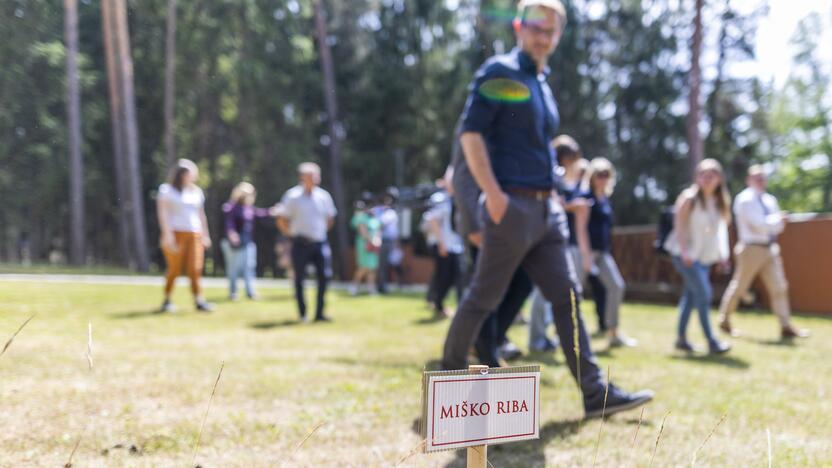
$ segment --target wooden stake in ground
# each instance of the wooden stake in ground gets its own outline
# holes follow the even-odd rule
[[[467,468],[485,468],[487,465],[487,445],[480,445],[480,446],[467,447]],[[489,367],[486,365],[469,365],[468,369],[470,374],[480,374],[488,371]]]

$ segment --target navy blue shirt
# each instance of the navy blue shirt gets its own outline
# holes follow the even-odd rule
[[[584,195],[580,189],[580,183],[573,187],[569,188],[562,184],[561,184],[559,192],[564,198],[567,204],[576,198],[582,198]],[[567,211],[567,221],[569,232],[569,245],[577,245],[577,240],[575,222],[575,214]]]
[[[589,191],[581,195],[591,202],[590,214],[588,225],[588,231],[591,249],[595,251],[609,252],[611,249],[611,242],[613,222],[613,210],[608,198],[606,196],[599,198]]]
[[[479,132],[484,138],[495,177],[502,188],[519,188],[549,190],[556,187],[555,164],[555,153],[550,143],[555,136],[559,123],[557,104],[546,80],[549,72],[548,68],[542,73],[537,73],[537,67],[532,58],[516,47],[508,54],[493,56],[480,67],[469,89],[470,93],[462,117],[462,132]],[[508,100],[489,92],[492,83],[510,83],[511,92]]]

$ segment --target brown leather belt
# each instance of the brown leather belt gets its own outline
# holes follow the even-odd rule
[[[542,201],[546,200],[551,197],[552,191],[550,190],[542,190],[522,188],[508,188],[504,191],[511,195],[526,198],[533,199],[538,201]]]

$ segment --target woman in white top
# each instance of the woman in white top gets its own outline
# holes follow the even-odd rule
[[[195,183],[198,176],[197,166],[190,160],[180,159],[170,172],[169,181],[158,188],[157,211],[160,230],[160,243],[167,265],[165,297],[161,312],[171,312],[175,310],[170,298],[176,279],[184,269],[191,282],[191,287],[197,310],[201,312],[210,312],[214,307],[204,300],[200,281],[204,258],[204,250],[212,245],[204,206],[205,198],[203,192]]]
[[[713,295],[709,277],[711,265],[718,264],[727,269],[729,265],[728,225],[731,218],[731,204],[730,195],[724,180],[723,171],[719,162],[713,159],[705,159],[697,166],[695,183],[679,195],[675,205],[674,229],[664,246],[672,256],[673,265],[682,277],[684,289],[679,305],[680,311],[676,349],[692,353],[695,349],[686,339],[686,328],[693,308],[697,309],[701,325],[711,353],[726,353],[731,345],[718,341],[711,328],[709,314]]]

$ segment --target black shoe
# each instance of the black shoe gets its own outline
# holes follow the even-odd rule
[[[203,300],[201,300],[196,302],[196,308],[198,312],[207,313],[211,313],[214,309],[214,305]]]
[[[332,319],[326,316],[319,316],[314,319],[315,322],[332,322]]]
[[[731,349],[731,345],[729,343],[723,342],[717,340],[713,340],[709,342],[709,354],[722,354],[727,353]]]
[[[645,404],[653,399],[655,393],[651,390],[642,390],[631,394],[619,389],[612,384],[608,384],[609,389],[606,398],[606,405],[604,401],[605,393],[602,391],[590,398],[585,398],[584,402],[585,408],[585,419],[601,417],[602,415],[607,416],[620,412],[638,407]]]
[[[675,349],[681,351],[689,353],[693,353],[699,351],[701,351],[684,339],[678,339],[674,345]]]

